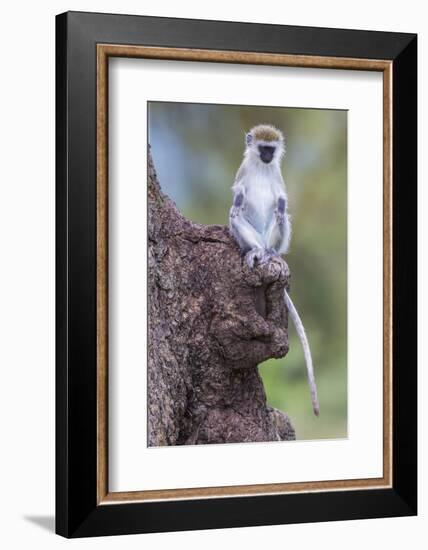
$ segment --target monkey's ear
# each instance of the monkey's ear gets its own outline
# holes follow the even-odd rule
[[[251,133],[249,132],[248,132],[245,137],[246,143],[247,146],[251,145],[252,141],[253,138]]]

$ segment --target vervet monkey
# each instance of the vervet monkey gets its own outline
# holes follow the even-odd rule
[[[257,263],[268,261],[271,256],[286,254],[288,250],[291,236],[291,224],[287,209],[287,195],[281,172],[281,160],[285,153],[284,138],[282,132],[270,125],[257,125],[246,134],[246,146],[243,160],[238,171],[232,188],[234,195],[229,217],[230,230],[242,250],[246,255],[246,261],[251,269]],[[310,349],[305,330],[298,313],[286,290],[284,290],[285,303],[298,334],[303,348],[314,413],[319,416],[319,405]]]

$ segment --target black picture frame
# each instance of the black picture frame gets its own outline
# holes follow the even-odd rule
[[[417,511],[417,259],[417,35],[410,34],[224,22],[73,12],[57,15],[56,23],[56,533],[66,537],[76,537],[311,522],[415,515]],[[393,224],[392,229],[393,257],[393,354],[392,398],[393,404],[393,479],[392,488],[309,492],[305,493],[142,502],[97,505],[97,471],[96,272],[96,173],[97,169],[96,114],[96,47],[99,43],[258,52],[392,61],[393,97],[392,126]]]

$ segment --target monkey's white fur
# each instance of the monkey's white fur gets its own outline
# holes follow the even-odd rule
[[[274,254],[287,254],[291,236],[291,222],[287,210],[287,194],[281,171],[281,160],[285,153],[284,139],[282,133],[274,127],[266,125],[260,125],[253,128],[246,136],[246,147],[242,163],[237,173],[233,187],[234,198],[229,219],[231,232],[241,248],[246,254],[248,265],[252,268],[256,261],[262,263],[266,261]],[[286,290],[284,290],[284,300],[303,347],[314,413],[318,416],[319,407],[311,353],[305,330],[298,313]]]

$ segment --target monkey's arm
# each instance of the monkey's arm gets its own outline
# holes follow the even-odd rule
[[[244,206],[245,196],[245,190],[244,186],[240,185],[239,183],[235,183],[232,189],[234,192],[233,203],[230,212],[230,219],[238,217],[242,212]]]
[[[235,193],[234,196],[233,204],[230,211],[229,220],[230,229],[234,237],[243,251],[246,252],[253,249],[261,249],[264,247],[262,237],[250,223],[246,219],[244,215],[245,199],[245,188],[238,184],[233,187]]]
[[[267,233],[267,241],[268,247],[274,249],[279,254],[285,254],[288,250],[291,234],[291,227],[289,217],[287,213],[287,198],[283,193],[278,196],[275,212]]]

